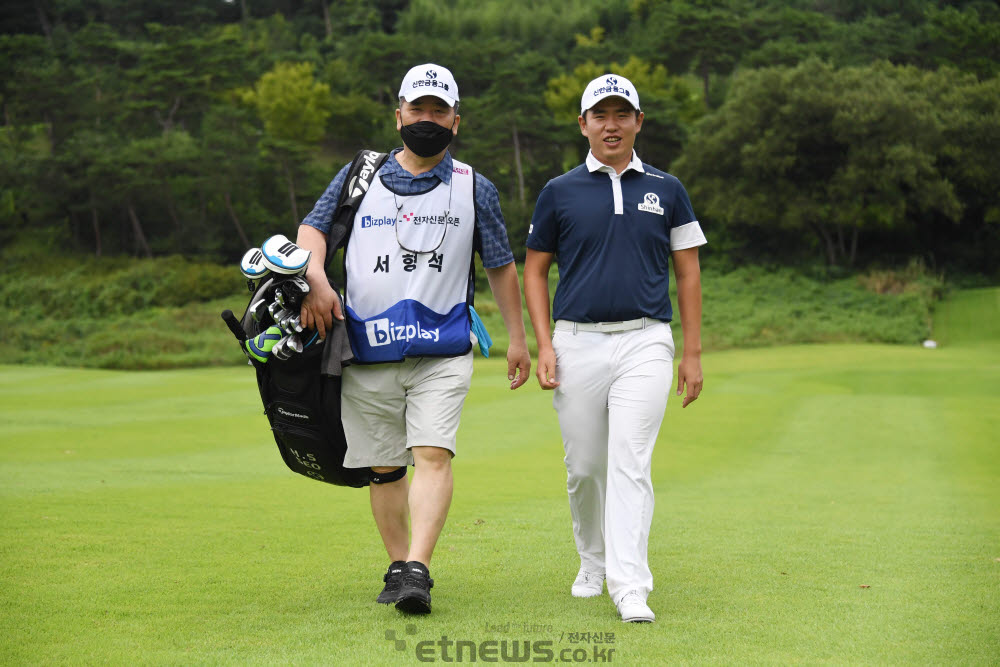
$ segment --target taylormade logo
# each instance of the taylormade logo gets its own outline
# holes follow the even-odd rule
[[[363,196],[367,191],[375,171],[375,161],[378,157],[378,153],[371,151],[367,151],[362,158],[362,168],[360,174],[352,179],[348,187],[352,197]]]
[[[397,341],[402,342],[417,338],[439,342],[439,329],[423,329],[419,323],[407,325],[398,325],[386,318],[366,322],[365,326],[369,344],[373,347],[385,345]]]
[[[279,414],[285,417],[288,417],[306,421],[311,421],[311,418],[307,415],[299,413],[292,412],[285,409],[279,406],[276,411]]]

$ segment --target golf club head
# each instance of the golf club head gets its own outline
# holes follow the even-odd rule
[[[274,320],[275,324],[280,326],[281,321],[289,318],[293,313],[292,311],[283,308],[279,308],[276,310],[271,310],[271,314]],[[277,304],[276,301],[272,306]]]
[[[285,333],[290,334],[300,333],[304,330],[300,322],[300,318],[298,314],[294,314],[280,320],[278,325]]]
[[[299,247],[284,236],[279,234],[269,238],[261,245],[262,261],[267,268],[276,273],[292,275],[306,271],[312,252]]]
[[[300,308],[305,296],[310,292],[309,282],[300,276],[293,276],[283,281],[280,286],[282,303],[285,308],[296,310]]]
[[[259,300],[250,305],[249,311],[252,319],[256,322],[260,322],[264,314],[268,312],[266,303],[264,299]]]
[[[284,361],[290,358],[292,353],[296,351],[291,346],[290,340],[294,337],[290,335],[286,335],[275,345],[271,351],[271,357]]]
[[[272,319],[276,324],[279,320],[278,313],[282,312],[283,309],[277,301],[273,301],[268,307],[268,311]]]
[[[294,276],[284,281],[289,285],[293,287],[303,294],[308,294],[310,291],[310,286],[308,280],[301,276]]]

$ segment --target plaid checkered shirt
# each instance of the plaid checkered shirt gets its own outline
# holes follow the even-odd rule
[[[475,171],[475,200],[476,222],[482,242],[481,257],[484,268],[496,268],[508,264],[514,260],[500,206],[498,191],[490,181],[479,173]],[[453,161],[450,153],[446,151],[444,158],[430,171],[414,176],[400,166],[394,156],[402,148],[396,148],[380,170],[381,175],[388,179],[396,193],[403,196],[419,194],[429,190],[439,183],[450,184],[453,171]],[[328,234],[350,164],[340,170],[302,223]]]

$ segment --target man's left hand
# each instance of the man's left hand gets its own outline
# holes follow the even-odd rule
[[[685,408],[699,397],[703,387],[703,378],[700,357],[690,357],[684,356],[678,367],[678,380],[676,393],[679,397],[686,386],[686,394],[683,400],[682,408]]]
[[[518,388],[526,382],[530,374],[531,360],[525,343],[516,344],[512,343],[507,348],[508,378],[511,382],[510,388],[513,390]]]

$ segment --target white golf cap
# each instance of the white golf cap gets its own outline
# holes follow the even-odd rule
[[[403,78],[398,96],[410,102],[424,96],[430,95],[440,98],[453,108],[459,100],[458,87],[451,72],[447,68],[431,63],[412,67]]]
[[[621,97],[630,103],[636,110],[640,110],[639,96],[633,84],[627,79],[621,76],[609,73],[594,79],[586,87],[581,100],[581,115],[601,100],[613,96]]]

